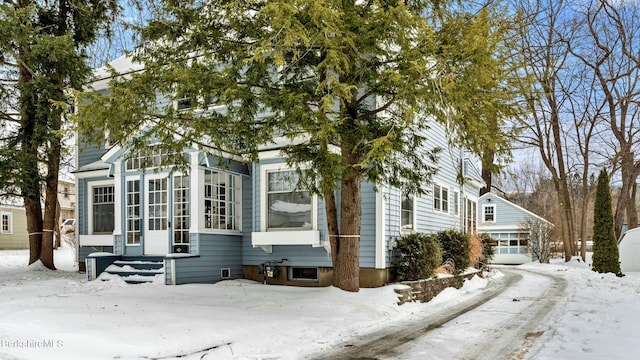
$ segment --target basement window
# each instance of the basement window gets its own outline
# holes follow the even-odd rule
[[[309,281],[316,282],[319,280],[318,273],[318,267],[288,267],[288,277],[290,281]]]

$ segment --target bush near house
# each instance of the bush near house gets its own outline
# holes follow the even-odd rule
[[[455,268],[457,273],[463,272],[465,270],[469,267],[471,260],[471,242],[470,237],[468,234],[455,230],[446,230],[436,233],[435,235],[439,242],[442,248],[442,257],[445,261],[449,259],[453,260],[455,264]]]
[[[494,244],[497,242],[484,232],[483,234],[474,234],[470,236],[470,264],[474,267],[479,269],[483,269],[487,266],[494,256]]]
[[[393,262],[397,273],[403,280],[416,280],[429,278],[434,274],[434,270],[442,263],[442,251],[438,240],[436,236],[419,233],[413,233],[404,235],[399,238],[395,247],[396,255]]]

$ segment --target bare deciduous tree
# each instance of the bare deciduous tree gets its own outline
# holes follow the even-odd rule
[[[549,263],[552,248],[553,236],[552,232],[553,228],[546,223],[537,219],[529,218],[520,225],[521,231],[524,233],[529,233],[529,238],[528,247],[530,252],[536,257],[537,257],[540,263]]]

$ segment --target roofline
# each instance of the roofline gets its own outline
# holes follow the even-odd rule
[[[555,226],[553,223],[534,213],[498,195],[494,193],[489,192],[484,194],[478,198],[478,203],[486,197],[493,196],[505,202],[530,215],[549,224],[553,226]]]

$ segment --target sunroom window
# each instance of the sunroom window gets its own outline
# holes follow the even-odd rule
[[[205,170],[204,198],[205,212],[205,228],[217,230],[240,230],[241,184],[240,176],[220,171]]]
[[[312,197],[308,191],[304,191],[297,188],[299,177],[295,170],[287,170],[285,171],[275,171],[267,172],[268,183],[267,188],[267,228],[280,230],[287,229],[312,229]]]

